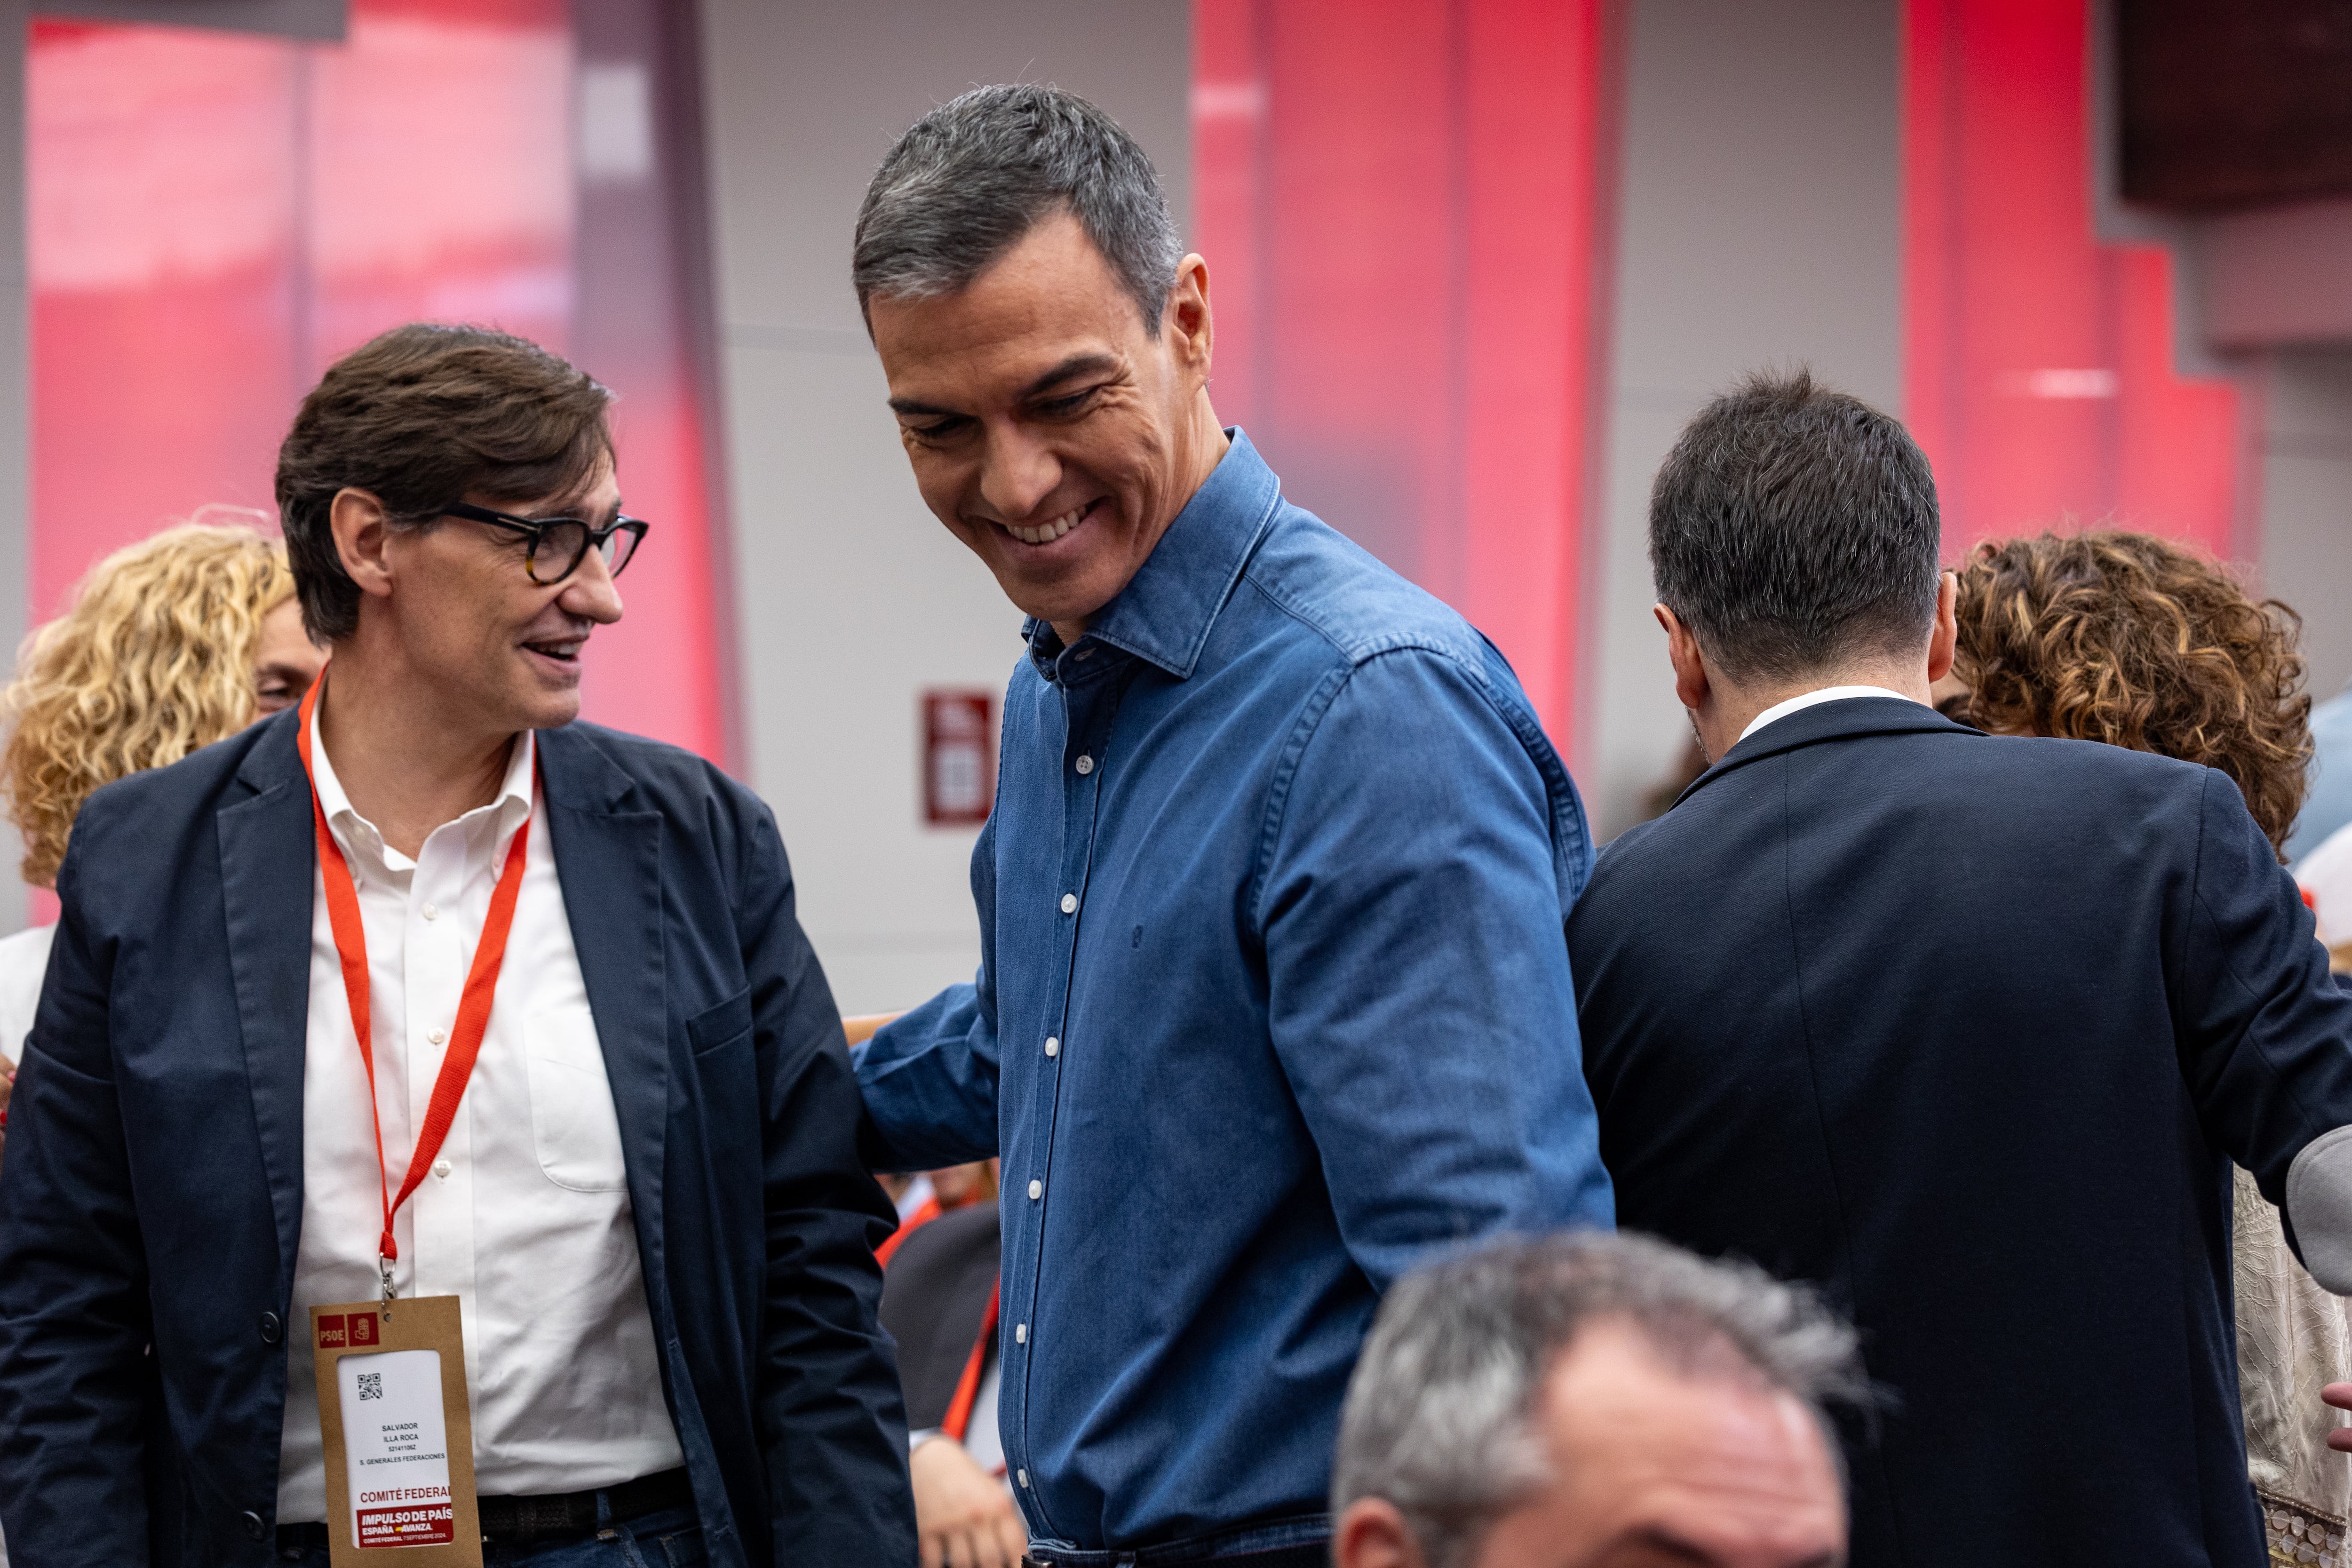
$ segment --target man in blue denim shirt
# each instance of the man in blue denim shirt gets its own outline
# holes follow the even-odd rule
[[[1562,921],[1592,862],[1578,796],[1504,659],[1458,616],[1293,505],[1244,437],[1220,428],[1207,395],[1212,332],[1206,265],[1180,252],[1156,176],[1136,143],[1091,104],[1047,87],[982,88],[928,115],[885,159],[860,214],[855,275],[922,495],[1031,618],[1006,700],[998,804],[972,861],[984,955],[980,973],[883,1029],[858,1059],[877,1161],[901,1169],[1003,1156],[1000,1431],[1036,1562],[1055,1566],[1244,1559],[1260,1568],[1323,1563],[1330,1456],[1344,1388],[1381,1290],[1430,1255],[1494,1233],[1611,1223],[1612,1207],[1580,1063]]]

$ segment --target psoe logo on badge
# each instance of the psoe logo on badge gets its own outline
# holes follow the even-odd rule
[[[373,1312],[349,1314],[349,1345],[354,1348],[373,1345],[379,1342],[377,1315]]]
[[[346,1316],[341,1314],[320,1315],[316,1320],[317,1347],[320,1349],[342,1349],[348,1346]]]

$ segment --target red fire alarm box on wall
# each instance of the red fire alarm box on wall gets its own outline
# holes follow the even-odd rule
[[[922,695],[924,808],[926,825],[937,826],[975,826],[986,822],[992,803],[994,740],[993,695],[987,691],[934,691]]]

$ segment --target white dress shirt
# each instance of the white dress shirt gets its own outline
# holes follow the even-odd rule
[[[1867,685],[1830,686],[1804,693],[1776,704],[1759,714],[1743,730],[1738,741],[1743,742],[1769,724],[1807,708],[1829,701],[1855,697],[1885,697],[1908,701],[1917,700],[1885,688]]]
[[[33,1024],[56,931],[55,922],[33,927],[0,940],[0,1054],[12,1063],[21,1061],[25,1041]]]
[[[519,737],[498,799],[434,830],[412,862],[352,810],[312,721],[318,794],[358,891],[371,975],[371,1026],[386,1178],[396,1195],[428,1103],[494,887],[516,827],[530,820],[524,874],[488,1028],[467,1089],[434,1168],[396,1216],[399,1296],[457,1295],[461,1304],[478,1495],[569,1493],[679,1467],[683,1455],[663,1395],[613,1099],[556,869],[544,807],[533,792],[534,737]],[[325,1519],[323,1460],[307,1308],[377,1298],[382,1202],[369,1101],[320,870],[316,878],[304,1086],[303,1216],[296,1268],[278,1518],[282,1523]]]

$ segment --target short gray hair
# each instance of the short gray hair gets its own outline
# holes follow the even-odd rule
[[[1045,218],[1062,210],[1072,215],[1134,300],[1149,331],[1157,333],[1182,250],[1156,170],[1139,144],[1109,116],[1084,98],[1048,85],[998,85],[973,89],[926,115],[902,135],[887,154],[869,186],[856,226],[852,278],[863,313],[875,295],[920,299],[960,291]]]
[[[1465,1568],[1497,1517],[1552,1480],[1547,1445],[1531,1421],[1549,1370],[1583,1326],[1603,1318],[1630,1321],[1672,1367],[1691,1375],[1744,1375],[1801,1399],[1822,1425],[1835,1464],[1838,1447],[1823,1413],[1828,1403],[1868,1403],[1855,1333],[1807,1289],[1782,1283],[1748,1264],[1709,1261],[1647,1237],[1587,1232],[1497,1242],[1419,1270],[1400,1282],[1384,1300],[1349,1386],[1341,1420],[1332,1500],[1333,1516],[1365,1496],[1384,1499],[1403,1513],[1432,1568]]]

